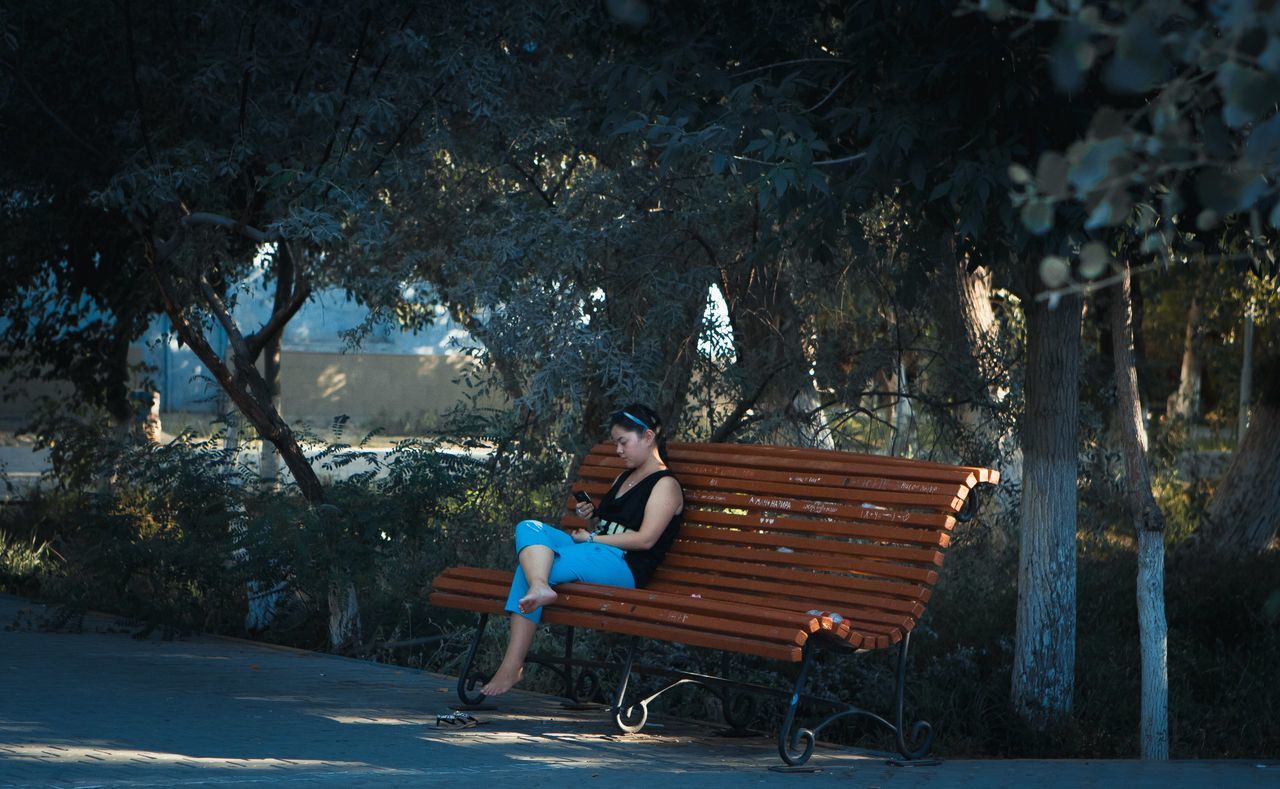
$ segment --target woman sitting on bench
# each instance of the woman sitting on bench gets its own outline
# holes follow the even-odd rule
[[[645,586],[678,533],[683,517],[682,487],[668,469],[664,457],[665,440],[657,414],[645,405],[632,404],[610,417],[610,434],[626,467],[596,507],[588,501],[577,504],[576,513],[592,522],[592,529],[577,529],[570,533],[538,521],[526,520],[516,524],[515,545],[519,564],[505,608],[510,614],[510,639],[500,667],[480,692],[486,696],[496,696],[510,690],[522,677],[524,661],[541,617],[541,609],[558,599],[552,585],[573,581],[633,588]]]

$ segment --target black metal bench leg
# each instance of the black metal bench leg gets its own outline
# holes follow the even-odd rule
[[[565,640],[565,645],[563,665],[564,695],[572,704],[579,701],[576,691],[573,662],[573,652],[575,628],[568,625]]]
[[[903,712],[906,669],[911,634],[909,630],[905,635],[900,645],[895,694],[895,731],[897,748],[906,760],[915,760],[923,758],[929,751],[933,738],[932,725],[925,721],[916,721],[911,727],[909,742],[904,732],[905,721]]]
[[[479,706],[485,701],[485,696],[477,691],[471,693],[471,689],[480,683],[480,679],[471,680],[470,677],[478,647],[484,635],[489,614],[480,614],[476,628],[476,631],[459,675],[457,690],[458,695],[463,704],[469,706]]]
[[[811,757],[816,741],[816,736],[813,731],[805,728],[797,728],[793,734],[791,730],[794,724],[808,671],[812,663],[816,640],[811,638],[804,646],[802,663],[796,681],[779,733],[778,747],[781,758],[789,765],[794,766],[802,765]],[[804,742],[803,750],[799,750],[800,742],[803,738]]]
[[[638,637],[632,637],[628,646],[626,657],[623,664],[621,680],[610,712],[616,725],[622,732],[632,734],[640,732],[647,722],[647,704],[643,702],[624,708],[629,682],[638,641]]]

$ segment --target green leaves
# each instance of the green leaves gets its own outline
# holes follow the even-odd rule
[[[1112,93],[1150,97],[1121,111],[1100,105],[1086,135],[1061,151],[1040,154],[1035,179],[1012,178],[1024,225],[1032,234],[1047,234],[1056,217],[1075,216],[1075,211],[1050,212],[1048,205],[1080,206],[1079,229],[1091,231],[1120,226],[1134,219],[1134,202],[1149,206],[1135,217],[1145,251],[1163,250],[1193,226],[1175,223],[1183,209],[1180,191],[1194,189],[1198,204],[1193,230],[1200,233],[1232,225],[1229,219],[1280,199],[1280,115],[1280,15],[1257,14],[1253,3],[1183,4],[1141,0],[1135,3],[1101,2],[1069,9],[1068,19],[1060,23],[1050,55],[1051,71],[1060,90],[1087,100],[1088,94],[1080,94],[1094,70]],[[1154,205],[1160,205],[1161,232],[1153,241]],[[1062,19],[1062,8],[1051,3],[1048,16]]]
[[[1274,112],[1277,101],[1280,97],[1280,77],[1256,70],[1244,64],[1228,61],[1218,71],[1215,79],[1224,101],[1222,115],[1224,122],[1233,129],[1238,129],[1267,113]]]
[[[1021,220],[1026,228],[1035,235],[1043,235],[1053,227],[1054,219],[1054,210],[1052,202],[1042,199],[1032,199],[1023,206],[1020,213]]]
[[[1113,54],[1102,71],[1103,80],[1109,89],[1117,93],[1143,94],[1167,80],[1172,71],[1163,53],[1163,42],[1153,24],[1154,20],[1143,14],[1135,14],[1124,27],[1115,41]]]

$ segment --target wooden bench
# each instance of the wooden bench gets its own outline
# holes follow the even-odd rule
[[[779,753],[789,765],[807,761],[822,728],[848,715],[864,715],[891,730],[905,759],[923,758],[933,739],[930,725],[919,721],[904,733],[902,714],[906,660],[911,630],[925,611],[956,522],[969,519],[976,509],[975,486],[998,483],[998,471],[835,451],[748,445],[671,443],[668,462],[684,488],[686,508],[683,529],[647,588],[630,589],[578,583],[559,584],[557,602],[544,610],[543,622],[570,627],[561,666],[569,696],[576,695],[573,666],[592,664],[572,657],[572,628],[582,627],[632,636],[610,712],[621,731],[638,732],[646,723],[649,703],[668,689],[693,682],[719,694],[729,723],[741,722],[739,686],[724,678],[669,672],[678,678],[645,699],[628,700],[627,691],[638,639],[653,639],[801,664],[779,733]],[[818,646],[847,651],[877,650],[899,643],[894,722],[842,701],[825,698],[836,710],[815,726],[792,731],[810,663]],[[470,676],[488,615],[503,612],[512,571],[454,566],[435,578],[430,603],[480,613],[479,624],[459,679],[458,692],[464,704],[478,704],[480,678]],[[588,491],[597,503],[623,468],[612,444],[602,442],[582,462],[574,489]],[[561,528],[583,526],[569,499]]]

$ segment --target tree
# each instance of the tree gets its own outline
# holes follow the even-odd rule
[[[1280,357],[1274,354],[1260,362],[1256,380],[1259,396],[1246,433],[1212,499],[1199,535],[1200,544],[1213,548],[1228,550],[1263,551],[1273,547],[1280,527],[1280,495],[1274,482],[1280,473],[1280,444],[1276,439],[1280,434]]]
[[[1137,600],[1142,673],[1140,747],[1142,758],[1163,760],[1169,757],[1167,642],[1168,628],[1164,610],[1164,519],[1153,494],[1148,456],[1148,439],[1142,412],[1135,355],[1135,325],[1132,294],[1132,277],[1127,263],[1122,263],[1121,281],[1112,286],[1111,323],[1118,413],[1122,435],[1128,505],[1138,545],[1138,567]]]
[[[4,19],[9,56],[4,63],[23,100],[6,105],[5,124],[20,131],[19,138],[41,152],[38,129],[49,116],[83,149],[105,149],[98,167],[87,173],[32,172],[17,205],[53,203],[43,195],[65,195],[74,212],[99,216],[91,231],[93,239],[121,239],[130,266],[111,280],[138,305],[162,304],[176,331],[262,437],[276,446],[303,496],[322,514],[326,494],[293,432],[272,403],[272,387],[255,365],[316,286],[347,287],[370,276],[358,266],[359,252],[384,240],[380,208],[400,190],[412,188],[432,156],[429,147],[405,154],[423,140],[421,119],[466,64],[429,56],[430,44],[414,29],[412,10],[387,2],[356,8],[340,4],[171,3],[160,13],[140,13],[129,2],[83,15],[74,8],[13,10]],[[276,295],[272,316],[253,332],[231,318],[239,286],[263,251]],[[360,637],[351,571],[340,558],[335,561],[332,643],[336,649]],[[69,70],[84,69],[103,100],[87,104],[98,116],[81,116],[52,98]],[[231,359],[221,359],[208,342],[207,331],[217,322],[230,337]],[[75,129],[79,123],[107,132],[89,141]],[[36,267],[59,268],[56,252],[37,258]],[[64,228],[51,227],[54,238],[63,238]],[[137,319],[120,336],[137,330]]]
[[[1052,59],[1058,87],[1072,92],[1088,88],[1095,74],[1112,96],[1097,107],[1088,135],[1059,151],[1045,151],[1035,158],[1035,175],[1026,167],[1011,168],[1011,175],[1028,188],[1014,196],[1028,229],[1041,234],[1060,223],[1079,228],[1076,268],[1059,256],[1046,257],[1041,268],[1051,299],[1117,282],[1113,335],[1130,504],[1139,543],[1139,609],[1143,663],[1142,748],[1144,758],[1167,758],[1167,686],[1164,646],[1162,520],[1151,493],[1132,351],[1129,260],[1114,264],[1104,245],[1087,238],[1118,226],[1132,227],[1141,238],[1141,252],[1156,257],[1161,265],[1207,255],[1216,258],[1231,247],[1231,236],[1244,238],[1244,259],[1257,271],[1275,267],[1262,217],[1267,210],[1270,229],[1280,227],[1276,177],[1280,163],[1280,115],[1275,114],[1280,85],[1280,16],[1250,0],[1229,0],[1223,3],[1192,5],[1159,2],[1037,3],[1034,11],[1013,14],[1031,23],[1052,18],[1060,24]],[[1170,413],[1192,419],[1199,410],[1198,305],[1194,298],[1188,319],[1181,385],[1170,401]],[[1275,435],[1241,448],[1232,464],[1247,487],[1270,490],[1276,486],[1251,475],[1275,453]],[[1220,517],[1241,499],[1230,475],[1209,508]],[[990,16],[1004,18],[1011,12],[1005,3],[983,3]],[[1265,525],[1252,539],[1270,541]],[[1246,544],[1250,539],[1237,532],[1234,539]],[[1258,432],[1276,429],[1265,421]]]

